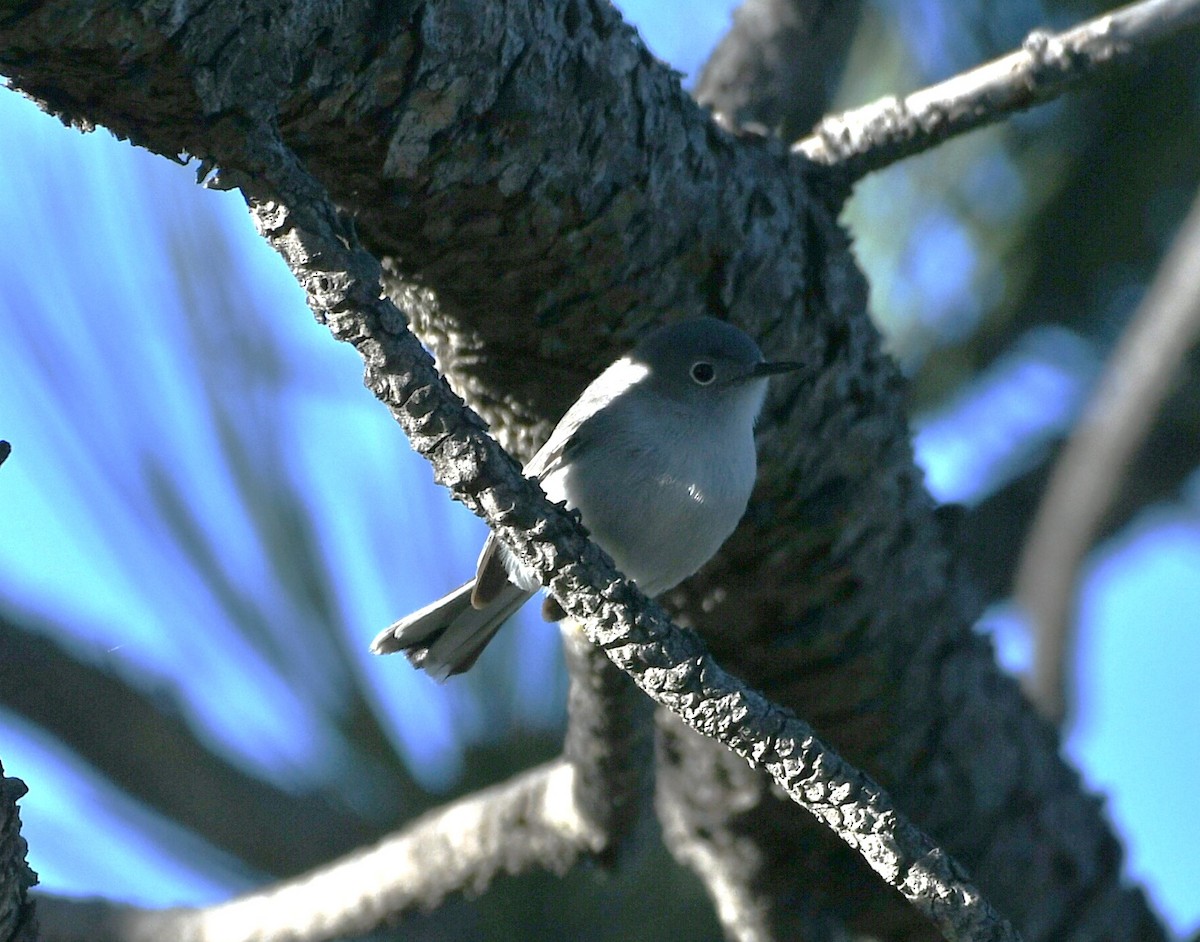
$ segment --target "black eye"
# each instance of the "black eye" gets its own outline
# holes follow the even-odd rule
[[[715,369],[712,363],[703,360],[695,362],[691,367],[690,374],[695,382],[701,385],[707,385],[713,382],[715,378]]]

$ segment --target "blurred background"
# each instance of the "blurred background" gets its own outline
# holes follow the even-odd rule
[[[0,90],[0,436],[14,446],[0,473],[0,760],[32,789],[20,805],[32,863],[44,889],[159,905],[208,902],[325,861],[439,802],[558,753],[566,692],[556,631],[528,611],[463,679],[439,687],[398,661],[365,654],[376,630],[469,576],[484,532],[478,520],[447,500],[383,408],[361,386],[359,357],[313,321],[288,270],[255,234],[239,196],[197,188],[193,172],[97,133],[70,131],[15,93]],[[983,621],[1010,670],[1027,667],[1031,644],[1008,595],[1014,563],[1053,459],[1192,201],[1200,174],[1200,41],[1164,45],[1143,67],[866,179],[844,215],[871,283],[873,314],[911,379],[915,443],[935,498],[968,506],[968,548],[995,603]],[[1192,354],[1133,469],[1081,580],[1066,750],[1106,805],[1127,852],[1127,870],[1179,934],[1200,926],[1196,826],[1162,809],[1200,781],[1200,724],[1193,690],[1200,661],[1200,374]],[[836,109],[917,88],[1016,47],[1034,26],[1064,27],[1107,8],[1084,0],[876,0],[866,3],[845,67],[829,83]],[[437,918],[492,927],[550,925],[546,938],[584,938],[630,919],[628,938],[720,938],[708,905],[690,875],[645,854],[633,872],[611,877],[597,894],[594,874],[521,878]],[[620,6],[653,51],[683,73],[688,86],[729,24],[733,0],[630,0]],[[632,913],[617,902],[647,871],[674,886],[650,912]]]

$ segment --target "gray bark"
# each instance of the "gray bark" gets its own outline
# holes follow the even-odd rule
[[[809,131],[827,110],[862,10],[861,0],[746,0],[734,14],[733,26],[714,51],[700,75],[694,94],[699,102],[723,114],[737,126],[756,126],[776,133],[785,140],[792,140]]]
[[[608,7],[579,0],[501,5],[460,2],[269,6],[254,2],[96,3],[30,2],[0,20],[0,67],[14,83],[74,123],[100,123],[162,154],[188,153],[239,170],[247,127],[276,123],[285,141],[356,220],[361,238],[383,261],[391,290],[458,390],[524,458],[583,384],[645,325],[673,315],[718,314],[749,328],[768,352],[807,363],[792,392],[769,402],[762,439],[762,475],[747,520],[715,563],[670,599],[729,669],[808,720],[849,758],[887,786],[901,806],[967,864],[986,893],[1030,938],[1162,938],[1140,893],[1120,888],[1120,849],[1077,777],[1057,756],[1057,741],[995,666],[989,646],[970,631],[977,602],[948,549],[911,457],[901,382],[866,315],[866,288],[835,219],[838,208],[810,195],[808,168],[770,141],[732,138],[715,128]],[[663,799],[676,803],[687,839],[701,847],[709,834],[735,834],[749,851],[752,886],[778,935],[797,919],[797,899],[885,937],[912,936],[914,916],[857,872],[858,862],[756,777],[732,774],[722,748],[672,728],[658,768]]]
[[[6,777],[0,764],[0,938],[7,942],[35,942],[38,928],[33,904],[28,895],[30,888],[37,883],[37,877],[26,862],[27,846],[21,831],[20,815],[16,803],[27,791],[25,784],[19,779]]]

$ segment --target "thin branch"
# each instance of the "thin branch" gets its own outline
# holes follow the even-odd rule
[[[948,939],[998,940],[1019,938],[1014,928],[992,909],[958,864],[898,812],[882,788],[815,738],[810,727],[719,667],[696,635],[677,630],[659,607],[645,598],[588,539],[579,523],[561,507],[550,504],[541,490],[487,433],[483,423],[447,385],[395,306],[380,296],[379,263],[360,246],[351,228],[338,216],[320,186],[279,139],[262,130],[250,130],[234,164],[247,170],[225,175],[224,184],[242,186],[260,232],[283,257],[306,292],[315,315],[340,339],[353,343],[366,361],[366,383],[388,407],[418,451],[433,464],[436,479],[489,525],[552,592],[567,613],[579,620],[587,635],[657,703],[668,708],[692,728],[765,770],[795,803],[809,811],[864,857],[877,874],[927,916]]]
[[[999,121],[1012,114],[1058,96],[1097,73],[1127,64],[1154,44],[1200,22],[1200,0],[1143,0],[1096,18],[1056,35],[1044,30],[1032,31],[1017,51],[905,97],[888,96],[873,103],[821,120],[812,134],[793,145],[793,150],[820,164],[838,168],[851,181],[933,147],[951,137]]]
[[[1054,469],[1018,567],[1014,595],[1033,625],[1035,644],[1033,670],[1024,683],[1027,693],[1043,714],[1060,722],[1066,710],[1065,675],[1079,568],[1116,495],[1129,464],[1148,433],[1183,359],[1200,336],[1200,198],[1198,194],[1151,286],[1114,351],[1089,406]]]
[[[581,854],[591,852],[597,836],[573,808],[574,769],[560,760],[529,770],[505,784],[490,788],[426,814],[392,837],[295,880],[206,909],[150,910],[101,902],[43,898],[37,904],[46,942],[315,942],[365,934],[409,912],[432,909],[455,891],[482,892],[496,877],[546,867],[563,873]]]

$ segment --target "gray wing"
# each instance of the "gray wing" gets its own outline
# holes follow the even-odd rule
[[[479,557],[474,585],[470,595],[471,606],[478,610],[490,606],[511,582],[510,576],[503,557],[503,546],[494,534],[489,534]],[[586,422],[566,436],[552,436],[526,467],[525,471],[542,481],[565,462],[578,454],[590,437],[586,432],[590,424]]]
[[[564,417],[546,442],[525,467],[525,472],[541,481],[560,467],[563,462],[574,460],[595,444],[597,438],[596,434],[597,418],[593,415],[575,415],[579,406],[578,402]]]
[[[546,442],[524,468],[524,472],[542,482],[565,462],[576,459],[598,441],[596,412],[610,399],[607,395],[597,394],[594,382],[585,391],[559,422]],[[503,547],[493,534],[489,536],[478,559],[476,577],[470,600],[473,608],[482,609],[492,604],[511,582],[503,556]],[[550,494],[552,500],[562,500],[562,495]]]

